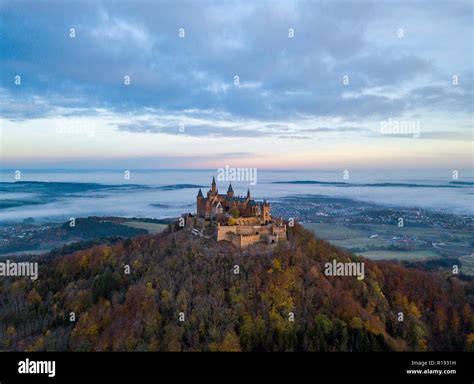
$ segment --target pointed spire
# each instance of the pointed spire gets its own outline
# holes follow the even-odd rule
[[[201,197],[202,199],[203,195],[201,188],[200,188],[197,196],[198,198]]]
[[[229,193],[230,192],[234,192],[232,186],[230,182],[229,187],[227,192]]]
[[[216,184],[214,175],[212,181],[211,186],[211,190],[212,192],[216,192]]]
[[[247,198],[250,198],[250,189],[248,189],[247,194]]]

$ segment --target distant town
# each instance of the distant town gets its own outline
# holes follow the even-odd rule
[[[334,198],[322,196],[299,196],[286,198],[272,203],[272,215],[291,218],[314,231],[317,236],[345,249],[369,258],[378,259],[421,260],[441,258],[452,258],[460,260],[463,266],[463,273],[474,274],[474,217],[469,215],[457,215],[417,208],[386,207],[370,203],[341,198]]]

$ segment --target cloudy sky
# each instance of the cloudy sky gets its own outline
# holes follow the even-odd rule
[[[457,0],[417,1],[191,1],[1,1],[0,6],[0,83],[1,168],[186,168],[244,166],[265,168],[360,169],[390,168],[399,169],[472,169],[473,154],[472,127],[474,82],[473,69],[473,2]]]

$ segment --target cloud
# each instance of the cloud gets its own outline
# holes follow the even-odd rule
[[[364,135],[364,126],[368,123],[407,113],[430,114],[433,108],[452,118],[453,126],[457,126],[457,117],[472,113],[473,88],[470,1],[398,2],[354,1],[264,1],[251,4],[240,1],[97,1],[89,0],[81,2],[49,1],[48,6],[38,1],[3,2],[0,11],[0,68],[1,72],[0,97],[2,118],[17,121],[51,116],[72,115],[94,115],[100,109],[112,115],[122,115],[122,122],[115,124],[120,131],[201,137],[245,137],[306,138],[323,133],[352,132]],[[306,120],[315,121],[322,118],[339,119],[339,124],[308,126]],[[141,119],[149,109],[163,111],[156,121]],[[454,89],[450,77],[459,73],[461,83]],[[449,58],[438,46],[449,40]],[[433,20],[440,20],[444,27],[433,31]],[[178,130],[180,120],[187,118],[184,133]],[[402,40],[396,35],[399,27],[404,27],[405,35]],[[14,85],[13,78],[21,74],[22,86]],[[177,31],[184,27],[186,37],[180,38]],[[124,76],[130,76],[131,85],[124,85]],[[289,27],[296,31],[293,39],[288,36]],[[75,39],[69,36],[70,27],[75,29]],[[240,84],[234,86],[234,76],[239,76]],[[140,117],[135,122],[128,119],[130,115]],[[349,79],[348,84],[342,84],[345,74]],[[200,111],[191,117],[190,110]]]
[[[455,141],[469,141],[474,139],[474,134],[469,132],[443,131],[428,131],[426,132],[420,131],[419,136],[418,134],[414,135],[413,133],[401,134],[395,134],[381,135],[380,133],[374,134],[384,138],[389,138],[400,139],[402,138],[420,140],[432,140]]]
[[[116,116],[119,122],[108,123],[119,131],[124,132],[152,134],[159,134],[205,138],[283,138],[292,139],[309,138],[320,134],[333,135],[350,132],[355,133],[366,132],[367,128],[352,126],[345,126],[336,120],[317,120],[307,116],[302,116],[297,119],[277,122],[271,120],[249,119],[237,118],[230,114],[215,114],[211,111],[190,110],[183,113],[179,112],[171,113],[167,111],[152,109],[148,109],[146,115],[139,115],[135,118],[128,118],[126,122],[120,122],[121,116]]]

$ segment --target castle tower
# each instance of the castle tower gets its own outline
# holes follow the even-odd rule
[[[204,197],[201,189],[200,187],[197,197],[197,215],[200,216],[203,214],[203,201]]]
[[[215,193],[217,192],[216,181],[215,183],[215,178],[214,176],[211,184],[211,190],[214,194]]]
[[[271,220],[270,209],[270,205],[265,199],[264,202],[262,206],[262,214],[264,223],[267,224],[272,221]]]
[[[227,193],[227,197],[230,198],[234,196],[234,192],[231,184],[229,184],[229,187]]]
[[[248,189],[247,194],[247,200],[250,200],[251,199],[250,190],[251,189]]]

